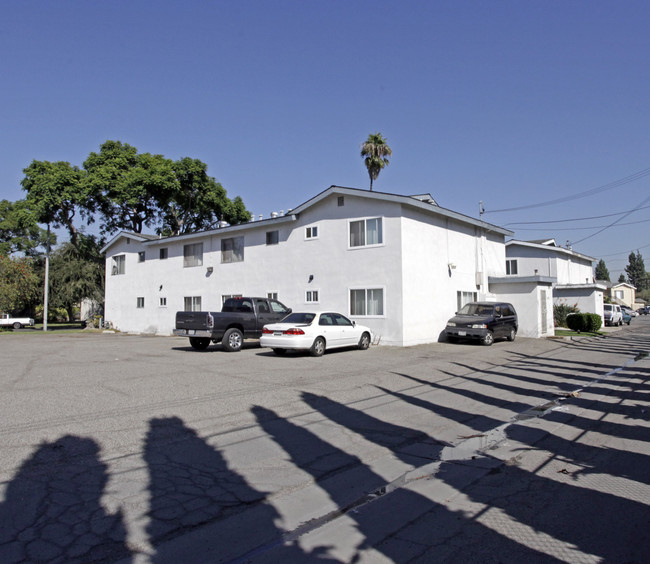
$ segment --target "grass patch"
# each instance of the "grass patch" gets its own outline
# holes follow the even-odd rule
[[[573,331],[569,329],[555,329],[555,337],[561,337],[584,336],[600,336],[605,334],[599,331],[597,332],[581,332]]]

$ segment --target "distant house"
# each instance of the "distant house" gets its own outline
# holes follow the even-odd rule
[[[291,211],[272,214],[271,218],[191,234],[162,238],[126,232],[118,233],[104,248],[106,263],[105,319],[120,330],[156,334],[172,334],[176,310],[220,310],[224,298],[234,295],[255,295],[275,297],[296,311],[313,308],[339,311],[372,328],[377,343],[401,346],[435,342],[442,336],[447,320],[468,301],[502,299],[492,288],[495,279],[506,277],[506,238],[512,231],[440,207],[430,195],[407,196],[332,186]],[[539,326],[540,309],[526,306],[521,311],[520,318],[535,317],[530,326]],[[540,336],[537,331],[526,336]]]
[[[608,293],[612,302],[617,304],[626,306],[634,309],[641,306],[636,305],[636,287],[626,282],[622,282],[611,285],[608,285]]]
[[[558,246],[554,239],[533,241],[525,241],[511,240],[506,243],[506,271],[508,277],[534,277],[550,281],[553,303],[575,306],[582,312],[603,315],[603,296],[606,291],[606,285],[594,279],[593,263],[596,259],[577,252],[570,248]]]

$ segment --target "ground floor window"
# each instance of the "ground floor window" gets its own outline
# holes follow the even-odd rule
[[[235,299],[244,297],[241,295],[243,294],[231,294],[227,295],[222,295],[222,307],[226,300],[227,300],[232,298]]]
[[[165,297],[160,297],[159,300],[159,306],[162,307],[166,307],[167,305],[167,298]]]
[[[201,311],[201,296],[189,296],[184,298],[184,311]]]
[[[144,308],[144,297],[137,297],[137,303],[136,307],[139,308]]]
[[[308,290],[310,291],[306,291],[305,299],[306,303],[318,303],[319,301],[319,290]]]
[[[267,294],[267,298],[269,299],[278,300],[278,293],[276,292],[268,292]]]
[[[461,311],[460,310],[466,303],[473,302],[477,301],[477,296],[476,292],[471,292],[457,291],[457,311]]]
[[[350,316],[384,316],[384,290],[381,288],[371,288],[369,289],[354,289],[350,290]]]

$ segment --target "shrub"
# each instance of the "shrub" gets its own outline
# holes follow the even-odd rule
[[[584,314],[587,319],[588,328],[586,330],[589,332],[597,332],[601,329],[602,325],[602,318],[599,314],[588,313]]]
[[[602,325],[602,319],[600,315],[588,313],[572,313],[566,316],[566,326],[570,329],[577,332],[598,332]]]
[[[570,306],[565,303],[554,304],[554,323],[556,327],[567,327],[567,316],[579,312],[577,305]]]

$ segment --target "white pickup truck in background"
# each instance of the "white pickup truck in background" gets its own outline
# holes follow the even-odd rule
[[[12,327],[15,329],[19,329],[25,326],[34,326],[34,319],[26,317],[10,317],[9,314],[3,313],[0,316],[0,326],[5,327]]]

